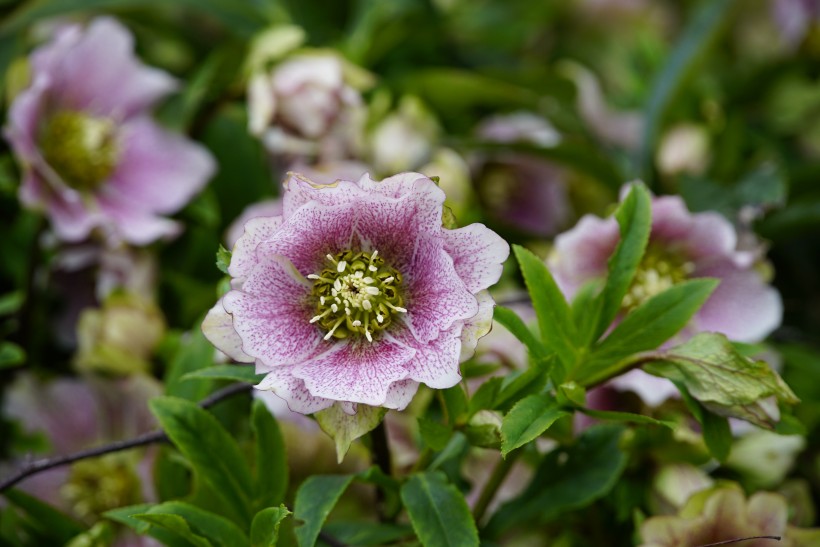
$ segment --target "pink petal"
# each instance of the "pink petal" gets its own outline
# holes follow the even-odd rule
[[[326,206],[316,203],[308,203],[286,217],[280,229],[274,233],[270,239],[258,245],[256,251],[260,258],[268,255],[277,254],[288,257],[303,275],[315,273],[321,269],[326,261],[325,255],[329,254],[333,255],[343,250],[350,249],[352,245],[353,228],[355,224],[356,210],[351,205]]]
[[[140,117],[122,126],[120,135],[122,152],[117,167],[110,180],[103,188],[104,195],[111,194],[129,202],[129,206],[147,212],[166,214],[175,212],[189,202],[193,196],[203,188],[215,171],[215,160],[203,147],[181,136],[166,131],[148,118]]]
[[[148,67],[138,60],[134,54],[133,38],[128,30],[112,18],[101,17],[92,21],[82,33],[63,33],[57,39],[41,49],[41,67],[47,66],[46,55],[55,63],[49,67],[53,81],[52,89],[59,90],[58,98],[60,105],[68,108],[121,119],[127,118],[148,108],[161,98],[177,88],[176,81],[165,72]]]
[[[438,338],[440,332],[447,330],[456,322],[471,318],[478,313],[478,304],[476,298],[467,288],[456,272],[451,257],[441,249],[439,240],[420,239],[412,263],[406,274],[407,287],[405,292],[406,298],[405,307],[408,311],[406,315],[407,322],[415,337],[422,343]]]
[[[577,290],[586,282],[592,279],[605,277],[607,270],[607,261],[617,245],[620,238],[617,222],[612,218],[604,219],[591,215],[584,215],[574,228],[556,237],[553,253],[548,260],[548,265],[562,291],[568,298],[572,298]]]
[[[309,297],[311,285],[294,267],[287,259],[281,256],[271,256],[265,261],[260,263],[252,270],[240,291],[232,290],[223,297],[224,309],[233,316],[233,325],[242,341],[242,349],[245,353],[258,359],[262,365],[273,368],[279,366],[300,363],[331,345],[323,343],[321,329],[309,323],[312,313]]]
[[[313,396],[336,400],[379,406],[385,405],[388,392],[393,383],[407,378],[406,364],[416,355],[415,350],[383,338],[370,343],[362,340],[337,342],[334,349],[319,356],[304,365],[292,368],[294,377],[303,379],[308,390]]]
[[[749,521],[756,526],[756,532],[761,534],[782,536],[786,531],[788,523],[789,511],[788,505],[785,498],[781,495],[770,492],[757,492],[748,500],[747,511]]]
[[[401,411],[409,405],[418,389],[419,383],[411,380],[404,380],[392,383],[387,394],[386,399],[383,405],[384,407]]]
[[[475,295],[478,303],[478,312],[471,318],[465,320],[461,334],[461,350],[460,361],[465,361],[474,355],[479,339],[488,334],[492,328],[493,324],[492,320],[495,303],[488,291],[484,290],[479,292]]]
[[[669,380],[651,375],[641,370],[635,369],[615,378],[609,382],[609,385],[620,391],[631,391],[635,393],[648,405],[654,408],[659,406],[668,399],[679,397],[679,392],[673,383]]]
[[[235,242],[229,268],[229,274],[235,278],[244,278],[259,262],[257,255],[257,248],[262,242],[269,241],[279,229],[282,223],[282,217],[259,217],[248,220],[244,226],[244,234]]]
[[[445,198],[444,192],[430,179],[425,175],[413,172],[406,172],[386,178],[381,181],[374,181],[367,173],[362,176],[357,183],[363,189],[369,193],[374,193],[391,198],[400,198],[418,191],[429,193],[434,196],[443,205]]]
[[[303,414],[310,414],[328,408],[334,404],[335,400],[314,396],[306,389],[304,381],[293,376],[294,366],[280,366],[272,369],[267,375],[255,388],[264,391],[269,391],[284,400],[291,411]]]
[[[315,182],[300,174],[291,172],[283,183],[284,188],[283,203],[286,216],[290,214],[309,202],[314,201],[326,205],[339,205],[347,203],[352,203],[360,199],[367,197],[367,193],[363,191],[356,183],[343,180],[338,180],[330,184]]]
[[[395,329],[389,333],[389,338],[403,345],[415,349],[415,357],[406,363],[407,377],[412,380],[423,383],[434,389],[445,389],[455,385],[462,380],[459,368],[461,345],[460,336],[462,327],[460,323],[439,335],[436,339],[426,343],[419,342],[408,329]]]
[[[21,92],[13,101],[8,112],[8,124],[5,130],[5,135],[14,148],[16,154],[29,163],[34,157],[40,155],[37,151],[38,125],[42,116],[41,112],[44,99],[48,91],[49,81],[47,77],[36,77],[30,87]]]
[[[245,208],[238,218],[234,220],[226,231],[225,238],[228,248],[233,248],[236,243],[245,231],[245,224],[251,219],[263,217],[268,218],[279,217],[281,221],[282,209],[282,200],[277,198],[258,202]],[[252,245],[254,250],[256,245]]]
[[[165,239],[177,236],[182,231],[182,225],[177,222],[139,210],[131,206],[130,202],[114,195],[100,196],[97,200],[101,214],[105,215],[105,219],[97,223],[106,228],[113,244],[117,243],[120,239],[135,245],[145,245],[159,239]]]
[[[201,327],[204,335],[215,347],[236,361],[249,363],[254,361],[253,357],[246,354],[242,349],[242,341],[239,335],[234,328],[232,316],[226,312],[221,298],[209,311],[204,320]]]
[[[509,245],[497,234],[482,224],[473,224],[456,230],[444,230],[444,247],[453,259],[455,269],[469,290],[474,293],[487,288],[497,282],[501,275],[503,268],[503,262],[508,258],[510,250]]]
[[[717,213],[711,212],[692,214],[679,196],[661,196],[653,199],[652,204],[653,219],[651,240],[669,244],[676,248],[680,248],[686,258],[701,259],[706,257],[721,256],[734,252],[737,244],[736,231],[729,221]]]
[[[720,332],[733,340],[744,342],[757,342],[763,339],[781,324],[783,309],[782,301],[778,292],[763,282],[755,271],[738,269],[729,259],[697,269],[693,274],[698,277],[715,277],[720,279],[720,284],[706,303],[694,318],[698,330]]]

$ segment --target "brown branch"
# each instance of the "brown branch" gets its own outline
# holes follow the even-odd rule
[[[29,462],[15,473],[0,482],[0,493],[20,482],[26,478],[44,471],[85,459],[155,443],[168,441],[168,437],[163,430],[159,429],[143,434],[131,439],[117,441],[97,447],[76,452],[71,454],[46,458]],[[208,408],[232,396],[250,391],[253,385],[244,383],[235,383],[218,390],[198,403],[203,408]]]
[[[737,538],[713,543],[705,544],[696,547],[711,547],[741,542],[750,540],[759,539],[769,539],[778,541],[782,540],[780,536],[750,536],[752,537]]]

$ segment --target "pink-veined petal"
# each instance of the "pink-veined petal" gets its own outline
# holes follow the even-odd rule
[[[270,240],[282,224],[282,216],[260,217],[249,219],[244,225],[244,233],[237,240],[234,246],[228,271],[235,278],[245,278],[258,263],[257,248],[262,242]]]
[[[390,338],[401,344],[414,349],[416,353],[414,357],[405,364],[408,378],[436,389],[445,389],[453,386],[461,380],[459,368],[461,348],[460,334],[463,326],[459,323],[442,333],[435,339],[426,343],[418,341],[408,329],[395,329],[390,334]]]
[[[493,326],[493,314],[495,302],[488,291],[484,290],[477,293],[475,296],[478,303],[478,312],[472,317],[464,321],[463,328],[461,334],[461,352],[460,359],[462,362],[468,359],[474,355],[479,339],[488,334]]]
[[[226,312],[220,299],[208,312],[202,324],[201,328],[204,335],[215,347],[236,361],[249,363],[254,361],[254,358],[245,353],[242,349],[242,341],[239,335],[234,328],[232,316]]]
[[[333,405],[336,401],[312,395],[306,388],[304,381],[293,376],[294,366],[282,366],[272,369],[260,383],[254,387],[258,390],[271,392],[286,402],[289,410],[302,414],[310,414],[328,408]]]
[[[482,224],[472,224],[456,230],[444,230],[444,249],[449,253],[453,260],[455,269],[469,290],[474,293],[487,288],[497,282],[501,275],[503,268],[503,264],[509,256],[510,248],[506,241],[497,234]]]

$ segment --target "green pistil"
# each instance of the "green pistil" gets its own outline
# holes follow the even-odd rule
[[[108,178],[115,167],[119,151],[116,140],[115,126],[110,119],[89,116],[81,112],[62,111],[51,117],[42,132],[40,142],[42,152],[45,160],[60,176],[67,185],[79,191],[92,191]]]
[[[637,307],[650,298],[681,282],[685,281],[694,270],[694,265],[690,262],[684,260],[677,254],[671,253],[658,247],[650,246],[640,264],[633,280],[622,302],[622,309],[627,312]]]
[[[68,478],[60,489],[60,493],[80,519],[92,521],[99,517],[106,511],[122,506],[135,504],[141,502],[141,493],[140,480],[134,469],[134,460],[122,454],[110,454],[102,457],[80,461],[71,466]]]
[[[318,324],[326,332],[325,339],[335,338],[343,339],[353,335],[363,335],[372,343],[373,335],[388,327],[397,313],[406,313],[401,293],[402,276],[396,269],[386,265],[377,251],[369,252],[347,250],[333,255],[327,255],[327,266],[317,274],[307,276],[314,281],[313,294],[317,301],[316,314],[309,322]]]

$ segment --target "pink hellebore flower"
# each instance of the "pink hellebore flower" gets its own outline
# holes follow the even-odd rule
[[[691,278],[709,277],[719,279],[720,285],[675,340],[679,342],[701,331],[721,332],[735,341],[758,342],[779,326],[782,316],[782,303],[778,292],[764,281],[754,267],[755,253],[738,250],[738,235],[732,224],[719,214],[712,212],[690,213],[679,196],[653,197],[652,208],[652,225],[647,250],[634,279],[622,303],[622,308],[626,312],[673,285]],[[606,276],[608,258],[613,252],[620,239],[618,224],[613,217],[602,219],[588,214],[572,229],[558,236],[548,264],[564,294],[570,299],[587,281]],[[613,380],[614,387],[636,391],[648,405],[656,406],[677,392],[671,382],[647,374],[639,370],[634,370]]]
[[[95,228],[102,228],[110,239],[141,245],[179,232],[178,224],[161,216],[175,212],[187,203],[206,183],[215,167],[212,157],[200,146],[164,130],[150,119],[147,109],[176,88],[176,82],[164,72],[144,66],[133,54],[133,36],[113,18],[97,18],[85,28],[70,26],[60,29],[51,41],[37,49],[31,56],[32,84],[12,102],[5,134],[25,169],[19,197],[28,206],[45,209],[59,238],[66,241],[81,241]]]
[[[365,175],[358,182],[342,181],[320,186],[295,173],[285,182],[282,216],[249,220],[234,250],[230,267],[233,288],[213,307],[203,323],[203,331],[216,347],[240,362],[255,362],[259,372],[268,374],[256,388],[272,391],[285,400],[292,410],[308,415],[342,401],[345,412],[354,413],[357,403],[403,410],[421,383],[443,390],[460,381],[459,361],[473,353],[478,338],[487,332],[491,322],[493,302],[486,289],[498,280],[510,249],[505,241],[480,223],[453,230],[442,228],[443,193],[432,180],[418,173],[403,173],[378,182]]]

